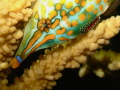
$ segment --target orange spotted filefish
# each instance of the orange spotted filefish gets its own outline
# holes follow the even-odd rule
[[[99,16],[107,10],[113,0],[37,0],[36,4],[34,6],[33,10],[33,14],[26,25],[24,29],[24,35],[21,44],[16,53],[15,57],[11,60],[10,65],[11,63],[12,68],[16,68],[21,64],[24,59],[32,53],[41,49],[42,49],[54,46],[57,44],[60,44],[65,42],[69,40],[77,37],[77,36],[90,30],[99,19]]]

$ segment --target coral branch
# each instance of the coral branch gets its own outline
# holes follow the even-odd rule
[[[102,78],[103,76],[104,78],[105,74],[110,74],[110,70],[111,71],[119,70],[120,68],[120,57],[119,59],[120,55],[120,54],[112,51],[110,50],[107,51],[103,50],[99,50],[101,51],[96,51],[96,53],[92,56],[89,57],[88,62],[84,63],[82,67],[80,68],[79,73],[80,78],[81,77],[85,76],[88,72],[89,71],[90,73],[91,69],[97,76]]]

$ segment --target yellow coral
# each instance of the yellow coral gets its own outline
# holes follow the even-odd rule
[[[4,69],[10,66],[9,63],[10,59],[11,61],[13,54],[14,56],[14,52],[13,51],[17,49],[17,44],[19,39],[22,38],[23,34],[22,30],[21,29],[17,27],[17,24],[21,22],[19,21],[28,21],[28,19],[31,15],[32,13],[32,9],[28,8],[28,7],[32,5],[30,4],[36,0],[0,0],[0,70]]]
[[[88,62],[84,63],[82,67],[80,68],[79,73],[80,78],[81,77],[85,76],[88,72],[89,70],[89,73],[91,69],[97,76],[102,78],[103,77],[104,77],[106,73],[107,75],[109,71],[110,74],[110,71],[119,70],[120,68],[120,54],[112,51],[110,50],[107,51],[103,50],[99,50],[101,51],[96,51],[96,53],[92,56],[89,57]]]

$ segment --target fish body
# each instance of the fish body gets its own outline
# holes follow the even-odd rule
[[[97,21],[99,16],[106,11],[106,10],[110,5],[113,0],[38,0],[35,5],[33,9],[33,14],[30,19],[26,25],[24,30],[24,34],[23,39],[19,48],[15,56],[11,62],[10,63],[12,66],[12,68],[17,68],[20,64],[26,57],[32,53],[41,49],[42,49],[54,46],[65,42],[68,40],[75,38],[79,35],[88,31],[93,24]]]

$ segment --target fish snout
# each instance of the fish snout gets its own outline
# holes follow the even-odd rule
[[[16,67],[20,67],[19,66],[23,60],[22,59],[20,56],[15,56],[11,61],[10,63],[13,69],[18,68]]]

